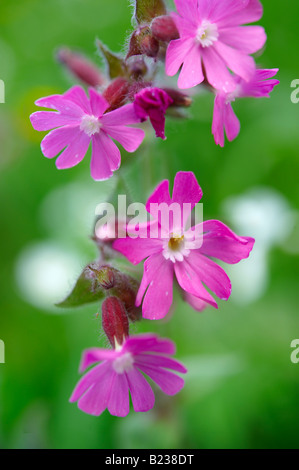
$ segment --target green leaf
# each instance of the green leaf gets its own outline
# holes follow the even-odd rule
[[[94,276],[94,274],[89,268],[88,266],[84,268],[82,273],[78,279],[73,289],[66,299],[55,305],[58,307],[64,308],[68,308],[80,306],[98,301],[105,297],[104,290],[97,282]]]
[[[163,0],[135,0],[135,17],[138,23],[138,24],[151,23],[152,19],[158,16],[166,15],[166,8]]]
[[[108,69],[109,78],[113,79],[119,77],[127,77],[127,69],[125,64],[123,58],[116,54],[112,52],[97,38],[96,45],[98,50],[101,56],[103,57]]]

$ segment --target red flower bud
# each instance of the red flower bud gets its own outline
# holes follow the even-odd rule
[[[126,102],[129,89],[129,82],[124,78],[120,77],[113,80],[103,93],[103,97],[107,100],[110,105],[109,111],[116,109],[122,106]]]
[[[96,66],[82,55],[74,52],[66,48],[63,48],[58,51],[57,56],[57,60],[65,66],[74,76],[76,78],[88,85],[94,87],[102,85],[105,81],[104,78]]]
[[[168,42],[172,40],[178,39],[180,36],[178,30],[174,21],[171,16],[165,15],[154,18],[151,25],[151,31],[154,37],[158,40]]]
[[[109,297],[104,300],[102,307],[102,325],[105,333],[110,343],[114,349],[118,345],[122,344],[124,339],[129,335],[129,324],[125,309],[122,302],[118,298],[114,297]]]
[[[148,56],[153,58],[157,57],[159,50],[159,41],[153,36],[149,27],[148,26],[144,26],[134,31],[131,37],[129,46],[129,50],[127,54],[127,58],[136,55],[140,55],[144,54]]]
[[[145,35],[140,44],[142,53],[148,56],[149,57],[156,58],[158,54],[159,50],[159,44],[158,40],[148,33],[147,35]]]

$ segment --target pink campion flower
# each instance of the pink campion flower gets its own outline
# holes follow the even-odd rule
[[[231,104],[236,98],[251,97],[260,98],[269,97],[274,87],[280,83],[279,81],[273,78],[277,73],[279,69],[256,69],[255,73],[248,83],[239,77],[235,77],[235,89],[230,93],[226,93],[218,91],[215,98],[212,131],[216,144],[222,147],[224,146],[224,129],[228,139],[230,142],[238,136],[240,129],[240,123],[232,108]]]
[[[259,0],[174,0],[179,14],[172,13],[181,37],[170,42],[166,56],[166,73],[170,76],[175,75],[183,63],[177,84],[181,88],[191,88],[203,82],[205,78],[214,88],[228,92],[234,90],[234,81],[228,69],[248,81],[254,72],[255,66],[253,58],[249,55],[262,48],[266,40],[265,30],[260,26],[240,26],[259,20],[262,16],[263,10]]]
[[[150,88],[145,88],[135,95],[134,100],[135,112],[142,122],[149,118],[152,125],[156,133],[156,136],[165,139],[165,113],[169,106],[173,103],[173,99],[163,90],[159,88],[149,87]]]
[[[91,415],[98,416],[107,408],[112,415],[123,417],[129,413],[129,390],[131,395],[133,405],[135,412],[146,412],[153,408],[155,399],[152,389],[143,374],[151,379],[168,395],[174,395],[180,391],[184,385],[184,380],[173,372],[186,373],[186,368],[179,362],[170,357],[175,353],[175,345],[169,339],[161,339],[153,334],[144,334],[126,338],[121,346],[116,343],[116,349],[110,350],[95,348],[84,351],[79,371],[84,372],[89,366],[96,365],[83,376],[77,385],[70,399],[71,402],[78,402],[79,409]]]
[[[145,259],[143,276],[136,300],[136,306],[142,305],[143,318],[152,319],[161,319],[167,314],[172,304],[173,296],[173,280],[175,276],[187,302],[199,312],[209,304],[218,309],[216,301],[207,290],[205,285],[221,299],[227,300],[231,293],[231,283],[224,270],[210,258],[216,258],[227,263],[234,264],[249,256],[254,244],[254,238],[238,236],[219,220],[210,220],[199,223],[194,227],[188,228],[186,223],[191,214],[192,210],[202,197],[202,192],[193,172],[178,172],[175,178],[172,198],[170,197],[168,180],[162,181],[148,200],[146,205],[147,211],[156,219],[148,223],[149,228],[156,223],[161,228],[159,237],[153,238],[151,236],[119,239],[114,242],[113,247],[127,257],[130,262],[137,264]],[[169,208],[175,203],[179,206],[182,216],[168,219],[169,223],[165,223],[160,216],[165,206]],[[157,213],[157,205],[162,209]]]
[[[119,168],[121,161],[120,151],[112,139],[116,140],[129,152],[134,152],[140,145],[144,137],[144,130],[127,126],[141,121],[136,114],[133,104],[129,104],[111,112],[104,113],[109,107],[108,102],[96,91],[92,88],[89,89],[89,100],[81,86],[75,86],[62,95],[54,95],[39,99],[35,104],[42,107],[50,108],[57,111],[40,111],[33,113],[30,117],[34,129],[41,131],[47,131],[53,129],[41,142],[41,148],[44,155],[48,158],[53,158],[60,153],[56,161],[57,169],[64,169],[72,167],[82,161],[88,149],[90,142],[92,142],[91,175],[94,180],[105,180],[111,177],[114,171]]]

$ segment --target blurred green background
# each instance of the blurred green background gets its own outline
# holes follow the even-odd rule
[[[66,171],[57,171],[54,164],[43,157],[39,145],[42,135],[31,128],[28,115],[35,110],[34,100],[51,93],[63,93],[74,81],[54,62],[54,50],[63,44],[79,49],[100,64],[94,45],[96,36],[115,51],[119,51],[131,28],[131,11],[126,0],[24,0],[18,1],[0,0],[0,77],[6,85],[5,104],[0,104],[0,153],[1,248],[0,277],[0,337],[5,343],[6,364],[0,364],[0,448],[285,448],[298,447],[299,395],[299,365],[290,361],[290,342],[299,336],[298,300],[299,248],[298,122],[299,106],[291,103],[291,80],[298,78],[298,26],[299,4],[291,0],[285,0],[282,9],[280,0],[263,0],[265,12],[262,22],[268,35],[267,47],[257,63],[266,68],[279,67],[280,86],[274,91],[270,100],[241,100],[233,106],[241,121],[242,131],[237,140],[221,149],[215,146],[211,133],[212,95],[197,96],[186,120],[168,119],[166,129],[167,141],[154,141],[151,129],[141,152],[123,158],[122,174],[126,179],[132,199],[143,202],[160,179],[173,177],[178,170],[193,170],[204,191],[204,218],[221,218],[241,235],[256,236],[256,251],[250,259],[228,269],[233,283],[233,294],[228,302],[219,302],[219,310],[208,309],[204,314],[197,314],[177,297],[175,312],[169,322],[142,322],[133,331],[155,331],[172,338],[178,345],[177,357],[187,364],[189,371],[184,390],[176,397],[166,397],[156,390],[156,407],[147,414],[131,414],[125,419],[112,417],[106,411],[99,419],[86,415],[67,401],[79,376],[77,369],[83,348],[106,345],[96,313],[101,309],[96,305],[70,311],[61,311],[51,306],[69,290],[80,271],[97,253],[90,239],[95,206],[113,194],[116,178],[106,183],[94,183],[89,176],[89,156],[76,168]]]

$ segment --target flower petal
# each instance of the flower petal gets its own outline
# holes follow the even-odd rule
[[[164,393],[171,396],[176,394],[183,388],[184,384],[184,380],[180,377],[175,374],[164,369],[142,365],[138,367],[155,382],[161,389]]]
[[[142,307],[143,317],[154,320],[163,318],[168,312],[172,304],[173,290],[173,263],[165,260],[162,254],[158,253],[149,257],[144,264],[144,272],[142,280],[136,299],[136,306],[140,305],[145,294]]]
[[[202,284],[202,279],[192,265],[188,262],[188,257],[182,262],[176,262],[174,267],[176,276],[179,284],[183,290],[201,299],[216,308],[218,308],[217,303],[209,292],[205,288]]]
[[[240,122],[233,110],[233,109],[230,103],[226,104],[225,109],[224,124],[227,137],[229,141],[233,141],[239,134],[240,130]]]
[[[226,300],[230,297],[231,291],[231,283],[229,278],[223,269],[216,263],[205,256],[201,254],[198,251],[192,250],[188,258],[188,261],[198,275],[202,282],[218,296],[221,300]]]
[[[129,399],[129,386],[126,374],[115,374],[114,380],[111,389],[109,397],[108,406],[108,410],[112,416],[124,417],[127,416],[130,410]]]
[[[157,367],[164,368],[173,370],[178,372],[185,373],[188,371],[181,363],[174,359],[165,356],[161,356],[154,354],[138,354],[135,359],[135,363],[139,366],[146,365],[144,366]]]
[[[145,352],[157,352],[163,354],[168,354],[170,355],[175,354],[176,350],[175,344],[171,340],[159,337],[153,334],[140,334],[137,336],[129,336],[124,344],[123,349],[134,354],[139,354]]]
[[[218,90],[222,90],[227,93],[232,92],[235,88],[235,82],[232,76],[229,72],[227,68],[226,64],[223,59],[217,52],[213,46],[208,48],[203,48],[202,51],[203,62],[207,76],[208,81],[214,88]]]
[[[56,161],[56,167],[59,169],[66,169],[75,166],[82,161],[85,156],[89,146],[90,142],[90,138],[83,132],[79,132],[77,136],[59,156]]]
[[[248,257],[253,247],[255,240],[249,237],[240,237],[231,230],[226,225],[219,221],[215,220],[209,220],[202,223],[204,233],[202,246],[199,251],[205,255],[213,257],[230,264],[235,264]]]
[[[69,124],[73,125],[75,124],[80,125],[80,120],[77,116],[73,116],[62,114],[58,112],[44,111],[38,111],[30,115],[30,120],[32,125],[35,130],[40,131],[47,131],[55,128],[61,126],[69,125]]]
[[[151,255],[161,252],[162,250],[163,241],[159,239],[143,238],[130,238],[128,237],[124,239],[118,239],[114,242],[113,247],[116,250],[122,253],[130,262],[134,264],[138,264],[144,259]]]
[[[134,124],[140,122],[140,118],[137,115],[133,104],[127,104],[117,109],[103,115],[101,122],[106,126],[118,126]]]
[[[171,200],[169,192],[169,181],[167,180],[163,180],[156,188],[149,198],[146,204],[146,209],[150,214],[151,212],[151,204],[155,204],[160,205],[161,203],[165,203],[168,205],[170,205],[172,201]]]
[[[95,416],[99,416],[107,407],[110,397],[112,388],[116,373],[111,369],[110,369],[103,380],[99,381],[94,385],[90,388],[87,391],[78,401],[78,408],[88,414]]]
[[[83,372],[92,365],[101,361],[114,359],[116,355],[115,350],[109,350],[97,348],[91,348],[89,349],[84,351],[82,354],[79,370],[81,373]]]
[[[54,130],[47,134],[44,138],[41,143],[41,149],[43,154],[48,158],[53,158],[59,153],[68,145],[75,140],[80,132],[79,127],[75,125],[76,126],[65,126]]]
[[[80,380],[76,386],[70,399],[70,402],[74,402],[78,400],[87,390],[99,381],[104,382],[106,381],[106,377],[110,370],[111,370],[111,366],[110,362],[106,361],[96,366],[84,375]]]
[[[91,109],[92,114],[97,117],[101,117],[104,113],[109,107],[109,104],[103,96],[96,92],[93,88],[89,88],[90,103]]]
[[[70,89],[63,95],[65,99],[71,101],[79,107],[85,112],[83,113],[92,114],[90,103],[86,94],[84,90],[81,86],[77,85],[75,85]]]
[[[114,171],[118,169],[120,165],[121,159],[120,151],[116,145],[104,132],[100,132],[99,134],[95,134],[92,139],[92,147],[91,170],[91,175],[94,180],[99,181],[105,180],[111,177]]]
[[[224,147],[224,120],[225,108],[226,104],[225,95],[221,94],[217,94],[215,98],[213,115],[212,132],[216,145],[221,145],[219,146]]]
[[[194,44],[194,38],[190,38],[186,39],[179,39],[171,41],[168,46],[166,54],[166,74],[169,76],[174,76],[178,71],[183,62]]]
[[[255,70],[255,64],[254,59],[250,56],[236,49],[226,45],[222,42],[218,41],[214,46],[215,49],[225,62],[230,69],[236,74],[243,78],[245,81],[249,81],[254,74]]]
[[[235,48],[245,53],[250,54],[254,53],[261,49],[264,45],[266,41],[267,37],[264,28],[260,26],[236,26],[222,29],[219,37],[219,40],[227,45]]]
[[[201,188],[198,183],[196,178],[193,172],[187,172],[179,171],[175,177],[172,198],[172,203],[178,203],[181,207],[181,211],[183,216],[182,225],[180,225],[184,227],[189,217],[191,212],[197,203],[201,200],[203,193]],[[189,206],[191,210],[184,210],[184,206],[187,209]]]
[[[199,17],[197,5],[197,1],[191,0],[174,0],[175,5],[178,12],[181,16],[195,22],[199,21]]]
[[[178,87],[182,89],[186,89],[191,88],[203,82],[204,78],[202,67],[201,55],[201,51],[199,46],[196,43],[189,51],[184,60],[182,69],[179,76],[178,81]]]
[[[132,370],[126,373],[130,391],[133,405],[135,412],[146,412],[152,409],[154,405],[155,401],[155,397],[151,387],[143,376],[135,366]]]
[[[225,1],[219,2],[219,6],[223,7],[223,13],[218,19],[218,23],[221,27],[225,27],[246,24],[252,23],[260,20],[263,14],[263,7],[259,0],[242,0],[246,7],[239,8],[235,8],[234,13],[231,8],[227,8],[228,6]],[[235,3],[236,7],[238,2],[234,0],[226,0],[232,4]]]
[[[84,112],[80,106],[68,99],[67,99],[65,95],[50,95],[52,96],[44,97],[39,99],[34,103],[38,106],[58,110],[62,115],[68,116],[79,119],[83,116]]]
[[[117,141],[123,146],[126,151],[131,152],[135,152],[142,142],[145,136],[145,132],[141,129],[137,128],[132,128],[124,126],[105,126],[104,129],[107,133],[111,137]]]
[[[201,312],[207,308],[208,306],[209,308],[209,304],[201,299],[189,293],[185,292],[184,295],[184,300],[195,310],[199,312]]]

